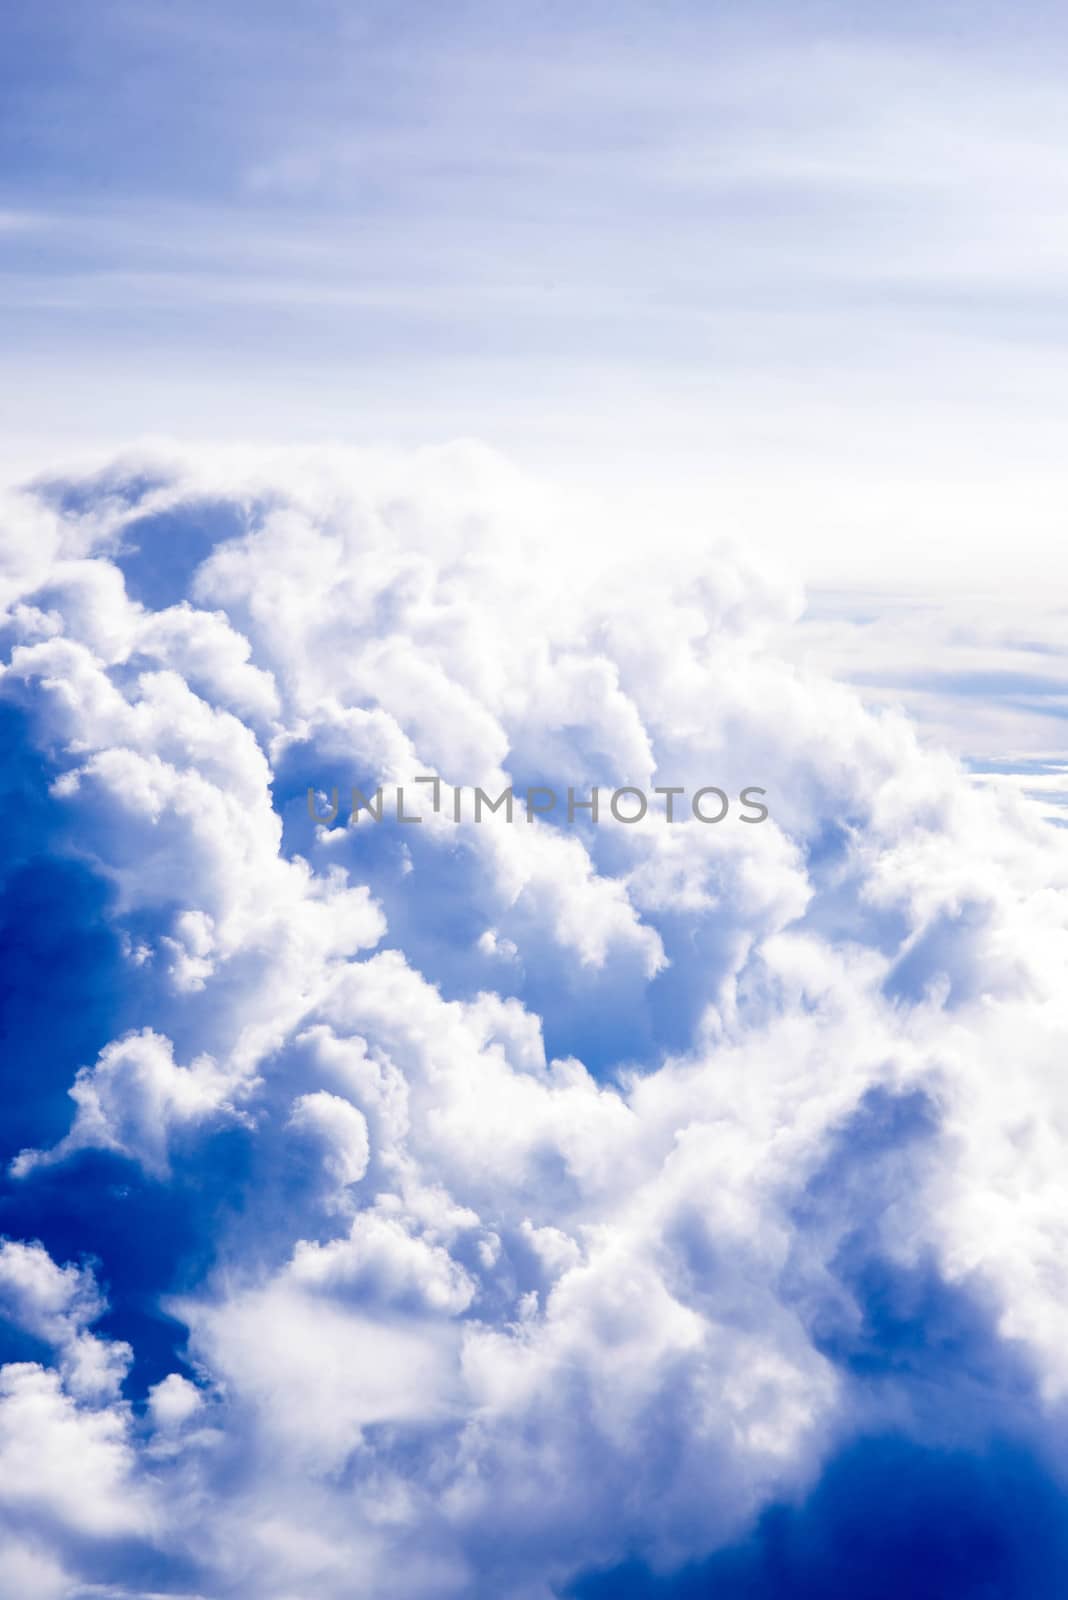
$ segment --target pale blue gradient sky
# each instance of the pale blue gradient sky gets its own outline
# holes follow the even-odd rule
[[[396,4],[51,4],[4,22],[1,214],[4,457],[19,463],[137,435],[417,443],[474,434],[587,496],[603,540],[637,541],[652,524],[688,540],[722,532],[788,555],[808,581],[939,588],[967,582],[1047,589],[1063,543],[1064,285],[1068,262],[1068,105],[1062,93],[1068,30],[1055,6]]]

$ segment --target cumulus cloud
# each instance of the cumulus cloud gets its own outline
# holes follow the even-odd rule
[[[6,1240],[0,1246],[0,1315],[19,1329],[53,1347],[68,1390],[79,1398],[115,1398],[133,1355],[128,1344],[96,1337],[87,1330],[104,1312],[107,1304],[98,1290],[92,1268],[70,1265],[60,1268],[40,1244]]]
[[[668,1571],[739,1538],[772,1502],[802,1496],[837,1449],[890,1424],[928,1439],[965,1422],[936,1412],[932,1379],[893,1359],[892,1294],[972,1307],[967,1360],[984,1356],[966,1428],[1020,1426],[1053,1453],[1067,1388],[1062,1178],[1068,1110],[1060,1079],[1068,905],[1065,841],[1015,797],[977,788],[951,757],[923,747],[900,712],[868,710],[854,692],[797,665],[781,641],[798,622],[799,596],[735,554],[625,571],[586,589],[544,563],[517,475],[479,446],[411,458],[133,457],[79,484],[41,486],[14,508],[0,695],[15,715],[49,847],[105,885],[102,915],[117,951],[105,1037],[66,1070],[28,1145],[8,1153],[12,1217],[86,1188],[85,1250],[119,1283],[105,1337],[98,1280],[34,1229],[0,1249],[0,1310],[39,1349],[2,1367],[0,1507],[11,1523],[28,1504],[54,1542],[12,1546],[29,1593],[76,1580],[135,1595],[144,1561],[172,1588],[280,1600],[295,1594],[546,1599],[630,1555]],[[766,789],[767,821],[561,816],[451,815],[454,790],[536,786]],[[330,793],[406,784],[414,823],[331,812]],[[130,1194],[159,1225],[136,1282],[107,1220]],[[152,1343],[162,1325],[177,1330],[165,1359]]]
[[[151,1174],[165,1178],[168,1172],[168,1148],[172,1134],[185,1127],[233,1111],[226,1098],[229,1085],[209,1057],[200,1057],[187,1068],[175,1063],[171,1041],[147,1029],[108,1045],[93,1068],[81,1068],[69,1093],[77,1108],[71,1130],[52,1151],[23,1151],[14,1164],[15,1175],[24,1176],[36,1165],[59,1161],[85,1145],[112,1149],[141,1162]]]

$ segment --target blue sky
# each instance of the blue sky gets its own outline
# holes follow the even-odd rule
[[[808,580],[958,585],[963,561],[973,583],[1035,587],[1060,527],[1061,287],[1065,262],[1061,19],[1055,7],[697,6],[136,6],[34,7],[6,24],[2,190],[7,453],[19,459],[142,435],[406,442],[476,435],[583,491],[635,544],[655,517],[692,542],[724,530],[793,559]]]

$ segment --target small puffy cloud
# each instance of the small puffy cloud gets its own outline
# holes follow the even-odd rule
[[[289,1271],[294,1282],[306,1288],[341,1297],[350,1296],[359,1302],[404,1310],[419,1309],[453,1315],[466,1310],[474,1297],[475,1285],[445,1249],[409,1232],[398,1219],[365,1211],[356,1217],[347,1238],[322,1245],[302,1240],[298,1245]]]
[[[16,1363],[0,1368],[0,1509],[19,1514],[31,1525],[38,1519],[57,1528],[91,1536],[106,1537],[150,1533],[155,1519],[150,1488],[139,1477],[126,1414],[119,1408],[85,1409],[64,1393],[57,1375],[31,1363]]]
[[[198,1414],[204,1404],[201,1392],[195,1385],[178,1373],[172,1373],[150,1388],[147,1402],[156,1427],[167,1430],[180,1427]]]
[[[66,1388],[72,1394],[83,1399],[104,1399],[116,1396],[134,1355],[126,1343],[95,1337],[86,1330],[105,1313],[108,1305],[99,1291],[92,1269],[71,1264],[60,1268],[40,1243],[5,1240],[0,1246],[0,1315],[19,1329],[53,1347]]]
[[[59,1268],[40,1244],[6,1240],[0,1246],[0,1313],[28,1332],[53,1344],[63,1344],[101,1315],[106,1306],[91,1270],[72,1265]]]
[[[289,1129],[312,1140],[319,1150],[322,1168],[327,1177],[342,1188],[357,1182],[366,1174],[369,1158],[369,1140],[366,1120],[360,1111],[350,1102],[335,1094],[321,1090],[297,1097],[286,1125]]]
[[[19,1156],[13,1167],[16,1176],[26,1176],[34,1167],[59,1161],[77,1150],[92,1147],[112,1150],[141,1163],[147,1172],[160,1179],[168,1176],[171,1139],[187,1127],[235,1114],[228,1098],[235,1087],[208,1056],[197,1058],[187,1068],[175,1062],[171,1041],[147,1028],[107,1046],[93,1067],[80,1069],[70,1092],[78,1110],[69,1134],[50,1152],[26,1151]]]

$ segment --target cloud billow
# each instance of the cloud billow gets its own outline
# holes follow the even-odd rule
[[[923,747],[901,713],[871,713],[853,692],[790,663],[795,593],[737,553],[629,566],[590,586],[547,557],[520,475],[477,444],[396,457],[138,452],[92,476],[56,477],[4,505],[0,697],[11,822],[3,842],[5,1171],[0,1196],[0,1548],[21,1596],[182,1593],[252,1600],[489,1597],[833,1594],[832,1571],[873,1599],[892,1590],[1029,1599],[1064,1579],[1064,1543],[1054,1535],[1068,1376],[1062,1181],[1068,1109],[1061,1085],[1068,876],[1064,839],[1014,796],[980,790],[950,757]],[[495,795],[509,785],[766,788],[770,817],[758,828],[679,821],[453,820],[422,791],[416,824],[310,818],[307,787],[407,784],[416,773]],[[996,1511],[1007,1495],[1027,1506],[1025,1545]],[[971,1554],[932,1532],[931,1519],[960,1520]]]

